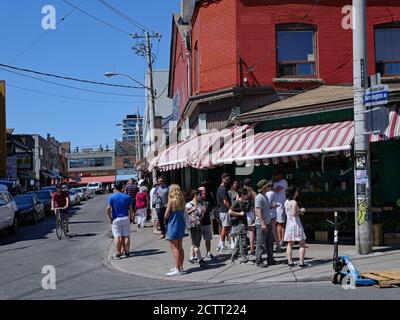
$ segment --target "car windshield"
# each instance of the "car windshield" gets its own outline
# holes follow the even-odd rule
[[[19,205],[31,205],[33,202],[33,197],[31,196],[16,196],[15,199],[16,204]]]
[[[87,186],[90,187],[98,187],[98,183],[91,183]]]

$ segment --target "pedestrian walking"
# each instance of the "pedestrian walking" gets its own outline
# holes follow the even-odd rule
[[[160,234],[160,230],[159,222],[156,209],[154,203],[154,195],[156,188],[157,190],[158,185],[156,182],[151,189],[149,195],[150,206],[152,222],[153,226],[153,233],[156,234]]]
[[[235,233],[237,236],[237,240],[233,249],[231,257],[231,262],[235,263],[240,255],[240,262],[246,263],[250,260],[248,259],[247,236],[247,217],[245,213],[249,211],[248,189],[244,188],[238,191],[238,196],[237,200],[233,201],[229,213],[230,217],[231,215],[232,230],[236,228]]]
[[[169,240],[171,250],[173,254],[175,261],[175,267],[166,274],[168,276],[173,276],[180,275],[184,273],[183,267],[184,259],[184,251],[182,245],[182,241],[185,234],[185,223],[186,225],[184,214],[185,206],[185,202],[183,193],[181,189],[178,185],[174,184],[170,186],[168,197],[168,201],[165,212],[165,216],[164,218],[167,224],[167,240]]]
[[[166,229],[166,227],[164,219],[168,201],[169,188],[166,183],[165,177],[161,175],[158,179],[158,185],[154,192],[153,199],[153,203],[156,209],[158,219],[160,227],[161,235],[158,239],[165,239]]]
[[[131,197],[123,193],[123,185],[120,181],[115,184],[115,188],[112,195],[108,198],[107,214],[111,224],[112,224],[112,230],[113,236],[115,240],[116,249],[116,253],[111,257],[114,259],[119,259],[122,257],[128,257],[130,254],[130,215],[134,215],[132,205]]]
[[[271,190],[272,186],[272,182],[264,179],[257,183],[258,194],[255,200],[256,228],[256,265],[263,268],[269,265],[274,265],[280,263],[274,259],[273,254],[273,237],[271,221],[270,210],[270,205],[266,196],[266,193]],[[264,246],[267,252],[267,264],[264,264],[262,260],[262,254]]]
[[[285,229],[286,215],[285,211],[286,191],[288,187],[288,183],[283,177],[282,171],[277,170],[274,174],[273,179],[274,177],[273,190],[276,195],[276,201],[277,205],[276,210],[277,218],[276,218],[278,238],[279,240],[279,247],[282,247],[283,245]]]
[[[212,203],[213,200],[208,195],[207,188],[204,186],[208,184],[203,184],[198,190],[201,195],[199,202],[205,210],[202,216],[201,221],[200,227],[201,225],[201,230],[202,236],[205,242],[206,252],[204,259],[208,261],[212,260],[214,257],[211,253],[211,241],[213,237],[213,233],[211,221],[211,213],[213,208]]]
[[[130,178],[127,183],[124,190],[124,193],[130,196],[131,199],[133,212],[136,214],[136,195],[139,191],[139,187],[138,187],[135,179]],[[131,223],[135,223],[135,219],[131,219]]]
[[[248,197],[249,205],[248,209],[249,209],[246,213],[248,224],[249,243],[250,247],[250,253],[251,255],[255,255],[255,213],[255,199],[257,195],[257,193],[253,190],[251,178],[246,178],[243,182],[245,188],[248,189]]]
[[[292,259],[292,253],[294,244],[296,241],[299,242],[300,247],[299,254],[299,258],[300,262],[299,267],[308,267],[309,265],[304,262],[306,248],[305,243],[306,238],[302,224],[300,219],[300,215],[302,215],[307,211],[303,208],[299,208],[297,200],[299,196],[299,188],[292,187],[287,190],[286,194],[287,198],[286,206],[287,220],[286,228],[284,237],[284,241],[288,242],[286,253],[288,261],[288,266],[291,267],[295,266]]]
[[[189,219],[190,226],[189,231],[192,243],[189,261],[191,263],[199,263],[200,266],[204,265],[204,261],[201,254],[200,247],[201,240],[202,236],[201,227],[201,220],[205,212],[205,209],[200,202],[201,197],[201,193],[197,190],[191,190],[191,200],[187,203],[185,208],[188,215]]]
[[[225,243],[226,238],[229,233],[231,224],[230,221],[230,217],[228,213],[230,206],[231,208],[231,203],[229,195],[227,188],[230,182],[230,175],[227,173],[223,173],[221,176],[221,183],[217,191],[217,203],[219,210],[219,215],[222,226],[221,225],[220,240],[216,251],[222,251],[226,250]]]
[[[139,191],[136,195],[136,205],[137,211],[136,216],[137,214],[138,219],[137,223],[139,228],[144,228],[146,220],[147,220],[147,214],[148,210],[149,198],[147,191],[147,187],[142,185],[139,189]]]

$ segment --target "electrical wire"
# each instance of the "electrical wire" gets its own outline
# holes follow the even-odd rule
[[[24,72],[31,73],[43,76],[51,77],[66,80],[80,82],[98,85],[113,87],[125,88],[136,89],[142,89],[146,87],[127,86],[125,85],[112,84],[94,81],[75,78],[46,73],[41,72],[28,69],[20,68],[0,63],[0,67],[7,68]]]
[[[152,33],[156,34],[157,33],[153,30],[134,20],[133,19],[114,7],[103,0],[97,0],[105,6],[110,10],[125,20],[133,25],[139,29],[143,32],[147,31],[147,30],[152,32]]]
[[[100,103],[111,104],[133,104],[136,103],[131,101],[129,102],[125,102],[97,100],[88,99],[82,98],[72,97],[61,95],[51,93],[43,91],[31,89],[14,85],[7,83],[7,87],[10,87],[15,88],[21,90],[32,92],[44,95],[62,98],[72,100],[90,102]]]
[[[146,96],[144,95],[135,95],[121,94],[111,93],[93,90],[76,87],[63,84],[47,80],[46,80],[31,76],[20,73],[6,69],[0,67],[0,71],[1,70],[18,75],[24,77],[42,82],[51,84],[72,89],[81,91],[86,92],[99,94],[116,96],[133,97],[140,97],[144,98]]]
[[[95,16],[80,8],[66,0],[60,0],[62,1],[68,5],[72,7],[89,17],[111,28],[122,33],[126,34],[130,36],[131,34],[131,33],[118,27],[111,24]]]
[[[166,86],[161,93],[162,94],[159,94],[156,98],[155,96],[155,100],[159,99],[164,93],[168,87],[169,85],[168,83]]]

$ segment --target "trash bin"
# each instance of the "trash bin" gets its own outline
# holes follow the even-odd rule
[[[376,246],[382,246],[383,244],[383,225],[381,224],[373,224],[373,245]]]

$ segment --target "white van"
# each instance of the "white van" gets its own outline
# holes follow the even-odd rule
[[[102,193],[103,191],[103,186],[101,182],[91,182],[93,183],[88,183],[87,188],[91,191],[92,191],[96,193]]]
[[[17,207],[15,202],[11,195],[7,190],[7,187],[3,185],[0,185],[0,231],[6,229],[10,231],[14,234],[18,233],[18,219],[15,213],[17,211]]]

